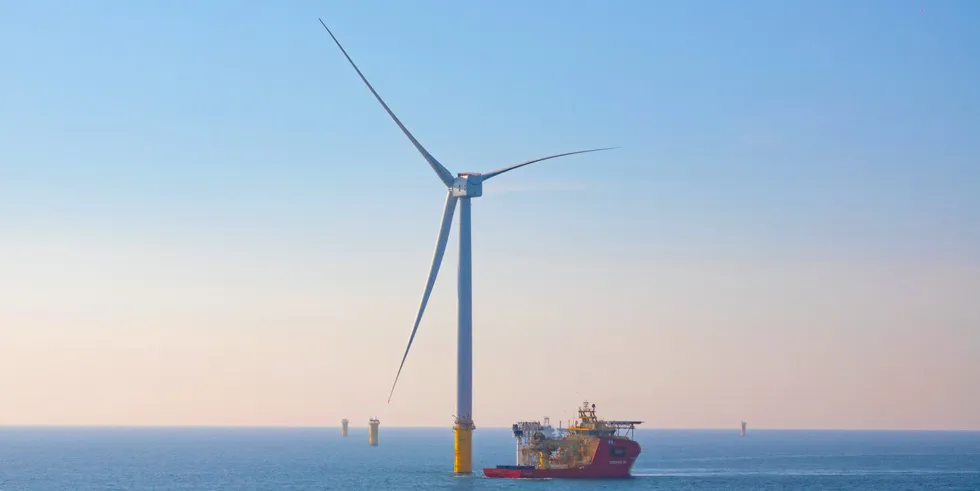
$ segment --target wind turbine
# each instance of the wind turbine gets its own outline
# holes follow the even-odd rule
[[[459,173],[455,176],[426,150],[396,116],[366,78],[323,20],[318,19],[364,83],[391,118],[429,164],[441,181],[448,189],[436,246],[428,277],[408,343],[388,398],[389,402],[416,334],[443,259],[457,203],[460,202],[458,276],[457,412],[454,426],[455,442],[454,473],[471,473],[471,435],[474,428],[472,416],[472,266],[471,243],[471,199],[482,196],[482,186],[484,182],[496,176],[533,163],[565,156],[612,149],[616,147],[583,150],[552,155],[522,162],[485,173]]]

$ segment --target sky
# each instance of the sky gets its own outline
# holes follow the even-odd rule
[[[654,428],[736,428],[742,419],[755,428],[980,429],[980,137],[980,34],[975,30],[980,4],[970,1],[519,1],[199,2],[163,0],[79,2],[37,0],[0,6],[0,425],[336,425],[345,416],[360,426],[376,415],[386,426],[451,426],[455,409],[455,236],[391,404],[386,403],[429,268],[445,192],[435,175],[367,91],[316,19],[321,16],[406,126],[451,172],[487,171],[541,155],[616,145],[615,151],[545,161],[495,178],[473,205],[474,295],[474,419],[478,429],[541,416],[567,420],[586,398],[608,419],[641,419]]]

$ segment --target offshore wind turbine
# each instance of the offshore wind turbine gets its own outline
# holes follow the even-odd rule
[[[454,424],[455,446],[454,473],[471,473],[472,455],[472,431],[474,427],[472,415],[472,265],[471,242],[471,199],[482,196],[482,186],[485,181],[507,172],[533,163],[565,156],[612,149],[616,147],[590,149],[557,154],[525,161],[485,173],[460,172],[455,176],[425,149],[392,111],[359,69],[336,37],[323,21],[318,19],[364,83],[395,123],[428,163],[441,181],[448,189],[436,246],[426,284],[408,343],[388,398],[389,402],[416,334],[443,259],[457,203],[460,203],[459,229],[457,347],[457,411]]]

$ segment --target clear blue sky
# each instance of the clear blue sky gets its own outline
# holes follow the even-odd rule
[[[978,239],[980,115],[980,34],[973,32],[980,8],[975,2],[675,2],[446,2],[414,2],[99,2],[28,2],[8,5],[2,17],[3,198],[6,231],[63,221],[107,220],[137,227],[148,222],[177,229],[231,227],[250,213],[286,214],[295,226],[326,226],[306,213],[365,196],[432,202],[437,182],[348,68],[315,20],[322,15],[408,126],[452,171],[480,171],[539,155],[591,146],[622,145],[617,153],[550,162],[508,180],[579,182],[620,198],[578,210],[589,217],[606,216],[620,206],[657,215],[669,208],[741,240],[769,228],[792,229],[796,237],[770,237],[764,242],[825,240],[850,246],[907,249],[928,240],[970,248]],[[580,198],[579,193],[515,196],[508,207],[546,200],[541,216],[555,213]],[[706,239],[718,233],[679,223],[675,232]],[[624,226],[627,222],[609,217],[606,226]]]
[[[70,296],[72,267],[145,285],[173,280],[175,290],[193,290],[194,275],[161,270],[152,275],[136,266],[159,262],[198,271],[214,268],[216,281],[250,285],[323,283],[323,292],[360,292],[409,299],[392,309],[392,347],[382,354],[396,365],[430,257],[444,194],[437,179],[363,86],[316,20],[321,15],[389,104],[428,149],[453,172],[489,170],[532,157],[596,146],[621,146],[620,150],[540,163],[492,181],[474,211],[477,296],[489,292],[487,268],[581,261],[613,256],[626,271],[654,255],[667,262],[730,259],[777,269],[779,261],[891,261],[885,269],[941,262],[953,271],[977,271],[980,255],[980,3],[971,1],[698,1],[405,1],[309,2],[155,1],[55,2],[9,2],[0,9],[0,236],[15,264],[4,286],[9,292],[34,291],[39,306],[48,287]],[[442,309],[451,309],[455,256],[449,255],[438,285]],[[476,317],[507,304],[504,291],[482,311]],[[38,252],[43,246],[61,250],[61,264]],[[8,312],[27,313],[23,298],[7,303]],[[974,340],[964,329],[954,331],[952,345]],[[978,279],[966,273],[953,297]],[[134,320],[153,315],[150,310],[133,307]],[[386,364],[378,380],[392,378],[395,370]],[[97,267],[94,256],[112,263]]]

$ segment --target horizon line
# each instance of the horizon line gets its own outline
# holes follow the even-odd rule
[[[166,424],[123,425],[109,424],[31,424],[5,423],[0,425],[0,429],[26,429],[30,428],[41,429],[318,429],[339,429],[341,424],[333,425],[219,425],[197,424],[180,425]],[[935,432],[958,433],[980,433],[980,429],[954,429],[904,428],[818,428],[796,427],[749,427],[750,431],[805,431],[828,432]],[[739,432],[739,427],[643,427],[638,425],[637,430],[680,431],[726,431]],[[437,429],[441,430],[452,427],[451,425],[443,426],[422,425],[418,426],[388,426],[389,429]],[[511,426],[483,426],[484,429],[499,430],[510,430]],[[362,426],[349,424],[348,429],[369,429],[367,425]]]

